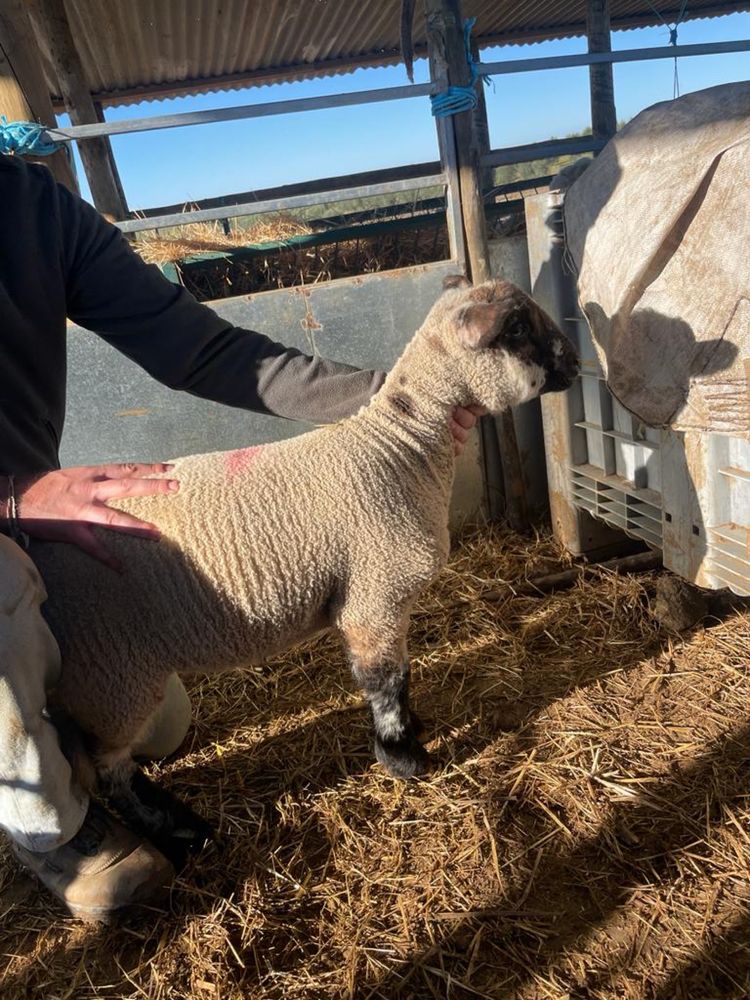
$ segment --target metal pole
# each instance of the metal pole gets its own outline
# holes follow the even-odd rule
[[[190,211],[125,220],[118,223],[120,230],[127,233],[169,227],[187,223],[220,220],[287,210],[325,203],[386,195],[400,192],[418,190],[425,187],[443,186],[446,182],[443,173],[424,177],[378,184],[327,191],[323,197],[315,192],[296,196],[258,201],[229,206],[220,206],[198,211]]]
[[[132,119],[98,125],[82,124],[74,127],[49,130],[50,137],[57,140],[90,138],[90,137],[158,130],[195,125],[248,119],[315,110],[354,106],[427,96],[431,91],[431,84],[415,84],[396,87],[256,104],[233,107]],[[49,0],[35,0],[35,2],[49,2]]]
[[[691,56],[719,54],[750,51],[750,39],[723,42],[703,43],[622,50],[614,52],[593,52],[582,54],[547,57],[482,64],[478,69],[480,76],[496,76],[541,70],[585,66],[600,63],[616,63]]]
[[[50,138],[61,141],[178,127],[208,123],[276,115],[308,110],[351,106],[424,96],[432,94],[434,83],[372,90],[310,98],[204,111],[126,120],[101,124],[88,124],[47,130]],[[606,52],[481,64],[477,69],[481,76],[503,75],[549,69],[583,66],[605,62],[615,63],[690,56],[750,51],[750,40],[735,41]],[[45,0],[29,0],[30,3],[39,3]]]
[[[598,139],[590,136],[548,141],[503,149],[493,150],[481,157],[481,166],[499,166],[508,164],[528,162],[553,156],[567,155],[585,152],[598,151],[606,144],[605,139]]]

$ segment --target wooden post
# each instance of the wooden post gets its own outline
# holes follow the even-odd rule
[[[469,277],[477,284],[490,279],[491,273],[485,221],[479,158],[488,140],[486,110],[462,112],[437,121],[441,160],[451,182],[450,165],[455,162],[458,175],[455,195],[458,199],[463,226]],[[470,71],[466,58],[460,0],[425,0],[426,29],[431,79],[440,91],[451,85],[466,86],[470,81]],[[520,530],[528,526],[528,516],[520,455],[512,414],[508,411],[490,428],[483,417],[482,439],[488,511],[495,509],[494,498],[489,494],[490,478],[486,456],[496,434],[501,455],[506,516],[512,528]]]
[[[82,64],[68,21],[63,0],[28,0],[29,11],[48,47],[66,109],[74,125],[93,124],[99,120],[96,108],[87,84]],[[79,141],[79,151],[89,183],[94,203],[99,211],[116,219],[124,219],[128,212],[109,139],[104,136]]]
[[[110,147],[110,153],[113,171],[113,177],[121,203],[124,208],[125,215],[122,217],[127,217],[128,212],[126,199],[120,176],[115,163],[113,154]],[[94,102],[93,104],[97,120],[102,123],[105,121],[105,118],[102,106],[100,102]],[[107,145],[110,145],[110,139],[106,138]]]
[[[485,82],[483,77],[477,85],[476,90],[478,102],[473,112],[473,134],[478,158],[490,151],[489,128],[485,95]],[[480,189],[484,200],[484,196],[494,185],[494,167],[479,167]],[[481,58],[476,40],[472,39],[471,46],[472,58],[478,62]]]
[[[500,451],[502,470],[502,489],[506,516],[511,527],[519,532],[528,526],[529,520],[521,456],[516,433],[513,409],[508,409],[497,417],[492,428],[487,425],[493,418],[485,418],[482,422],[482,435],[485,452],[494,445]],[[472,113],[472,143],[475,159],[478,166],[482,155],[490,151],[489,129],[483,80],[477,86],[477,106]],[[477,176],[482,207],[482,220],[486,231],[484,194],[494,185],[494,168],[478,168]],[[479,50],[476,41],[472,39],[472,58],[479,62]],[[488,273],[491,271],[488,247]],[[489,478],[489,468],[485,462],[486,472]]]
[[[600,63],[589,66],[592,133],[594,137],[608,140],[617,132],[617,120],[614,94],[612,63]],[[587,32],[589,52],[611,52],[609,0],[587,0]]]
[[[470,276],[476,284],[490,277],[489,260],[479,171],[478,146],[474,134],[472,113],[468,111],[451,116],[455,140],[462,214]],[[431,77],[442,88],[448,85],[467,86],[470,77],[464,45],[460,0],[425,0],[426,24]]]
[[[461,195],[454,120],[452,116],[435,119],[441,167],[446,176],[446,216],[451,256],[456,262],[459,269],[468,275],[469,267],[464,236],[461,206]],[[447,68],[444,60],[439,59],[437,47],[431,42],[428,33],[428,50],[430,78],[440,92],[448,87]],[[425,0],[425,17],[429,17],[431,12],[430,8],[436,8],[436,3]]]
[[[34,121],[54,128],[56,121],[47,84],[43,75],[40,55],[23,0],[6,0],[0,7],[0,113],[6,116],[9,121]],[[65,148],[47,157],[25,157],[42,163],[49,168],[55,178],[73,191],[78,192],[78,185],[74,167]]]

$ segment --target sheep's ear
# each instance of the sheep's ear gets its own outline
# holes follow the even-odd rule
[[[443,290],[456,289],[460,289],[472,287],[470,282],[464,274],[452,274],[444,277],[442,285]]]
[[[458,338],[462,345],[472,350],[476,350],[484,348],[498,337],[501,331],[502,324],[508,312],[507,304],[493,303],[475,303],[464,307],[458,310],[457,321]]]

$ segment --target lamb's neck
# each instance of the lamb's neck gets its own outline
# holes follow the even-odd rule
[[[363,413],[391,431],[396,437],[414,444],[422,453],[443,452],[448,447],[452,450],[451,417],[456,406],[468,404],[467,393],[449,360],[427,342],[424,337],[419,335],[408,346],[387,377],[384,384]]]

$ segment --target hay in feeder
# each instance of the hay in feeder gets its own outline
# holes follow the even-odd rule
[[[315,284],[334,279],[406,267],[449,258],[447,227],[428,222],[423,228],[409,228],[368,236],[365,226],[361,237],[337,239],[333,231],[329,241],[313,246],[282,245],[294,237],[313,234],[314,229],[291,215],[281,214],[259,220],[247,228],[236,227],[228,236],[218,223],[195,223],[177,228],[168,234],[153,232],[143,233],[133,247],[147,263],[161,265],[176,264],[182,284],[201,302],[281,288]],[[268,249],[250,256],[233,257],[230,252],[239,248],[268,244]],[[227,254],[195,263],[195,258],[202,254]],[[410,211],[408,217],[413,218],[418,212]]]
[[[205,222],[191,223],[177,228],[169,234],[162,234],[157,231],[146,231],[140,235],[133,248],[149,263],[161,265],[169,263],[175,263],[202,253],[214,253],[236,249],[241,246],[285,241],[292,237],[311,233],[313,229],[291,215],[280,213],[274,216],[265,217],[244,228],[236,227],[226,234],[219,222]]]
[[[196,722],[184,757],[152,769],[159,780],[190,800],[219,829],[220,839],[180,876],[168,905],[132,915],[118,926],[91,929],[66,919],[4,852],[0,864],[1,997],[84,1000],[95,997],[197,1000],[490,997],[499,1000],[692,1000],[749,995],[750,955],[747,950],[750,846],[750,728],[747,723],[750,683],[746,666],[750,620],[745,614],[707,623],[679,641],[656,625],[648,611],[654,576],[622,577],[592,569],[570,589],[538,597],[513,595],[525,579],[564,568],[571,562],[547,536],[530,540],[486,528],[466,537],[415,613],[410,642],[415,706],[424,720],[437,768],[428,779],[403,784],[390,778],[372,760],[368,719],[335,636],[320,638],[258,669],[192,683]]]
[[[181,277],[186,287],[200,302],[276,289],[316,284],[330,280],[413,266],[449,257],[446,227],[431,227],[333,242],[315,246],[274,248],[248,259],[210,261],[200,266],[182,269]]]

